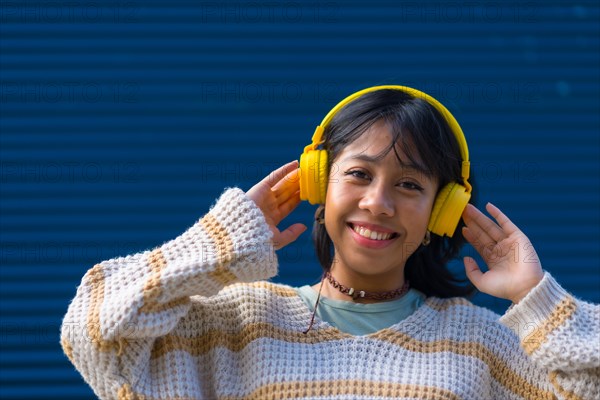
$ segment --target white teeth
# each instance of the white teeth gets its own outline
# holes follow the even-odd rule
[[[359,226],[353,226],[353,230],[361,236],[368,238],[372,240],[388,240],[392,235],[392,233],[387,233],[372,231],[366,228]]]

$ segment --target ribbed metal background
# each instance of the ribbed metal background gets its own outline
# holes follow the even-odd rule
[[[544,264],[571,293],[588,300],[600,302],[599,222],[599,6],[593,1],[566,2],[384,2],[248,2],[60,1],[2,2],[0,9],[0,59],[1,299],[0,398],[93,398],[93,394],[61,353],[58,335],[60,322],[84,272],[100,260],[147,249],[175,237],[205,213],[216,197],[228,186],[249,187],[281,163],[297,158],[325,113],[343,96],[366,86],[387,83],[406,84],[428,92],[448,106],[462,124],[469,143],[480,204],[491,201],[500,206],[530,236]],[[280,281],[296,285],[314,282],[320,274],[307,233],[296,244],[281,251]],[[289,220],[310,223],[312,208],[304,203]],[[479,295],[475,301],[502,313],[507,303]]]

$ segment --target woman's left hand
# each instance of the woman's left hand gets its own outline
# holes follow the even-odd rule
[[[467,276],[477,289],[493,296],[510,300],[514,303],[518,303],[533,288],[543,279],[543,271],[538,256],[527,236],[512,223],[508,217],[492,204],[488,203],[486,209],[496,222],[486,216],[470,203],[462,214],[466,225],[463,229],[463,236],[476,249],[488,266],[488,271],[483,272],[473,258],[465,256],[464,261]]]

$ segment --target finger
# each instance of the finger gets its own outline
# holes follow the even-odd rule
[[[473,231],[477,236],[481,236],[483,233],[490,238],[490,241],[499,242],[504,239],[507,235],[498,224],[485,215],[473,205],[468,204],[463,215],[465,222],[468,227],[473,229]]]
[[[470,257],[464,257],[463,262],[464,260],[465,271],[468,279],[472,282],[475,287],[479,289],[484,274],[483,273],[474,259]]]
[[[274,188],[280,181],[284,180],[287,175],[291,172],[298,169],[298,160],[293,161],[288,163],[280,167],[271,173],[261,181],[267,184],[270,188]]]
[[[492,237],[487,230],[481,227],[480,225],[473,221],[469,222],[465,221],[466,225],[462,231],[464,238],[475,247],[478,248],[478,246],[492,246],[496,244],[497,240]]]
[[[293,211],[300,203],[301,202],[300,197],[299,191],[296,191],[293,195],[288,198],[285,202],[279,204],[278,208],[281,216],[281,220],[283,219]]]
[[[462,231],[463,235],[468,242],[472,245],[479,254],[488,264],[492,261],[490,258],[496,251],[497,244],[490,238],[481,231],[479,235],[474,233],[473,228],[469,227],[463,227]]]
[[[293,196],[295,192],[299,191],[299,182],[297,178],[298,176],[298,169],[294,169],[294,170],[290,172],[271,189],[275,194],[278,200],[282,202]]]
[[[494,205],[489,202],[486,206],[486,209],[494,219],[495,219],[506,235],[509,235],[515,232],[520,232],[519,228],[503,213]]]
[[[293,242],[305,231],[307,230],[307,226],[301,223],[297,223],[292,225],[280,233],[274,241],[274,245],[276,250],[280,249]]]

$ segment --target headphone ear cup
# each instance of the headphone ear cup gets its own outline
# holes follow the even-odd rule
[[[318,204],[325,204],[327,188],[328,180],[328,155],[327,151],[323,150],[318,150],[320,153],[319,157],[318,170],[318,182],[319,186],[318,193]]]
[[[429,221],[428,230],[437,235],[452,237],[464,210],[470,200],[471,194],[466,187],[456,182],[453,182],[446,185],[440,192],[436,198]]]
[[[300,196],[301,200],[307,200],[312,204],[324,204],[325,202],[328,174],[327,162],[328,156],[326,150],[312,150],[302,154],[300,158]]]

